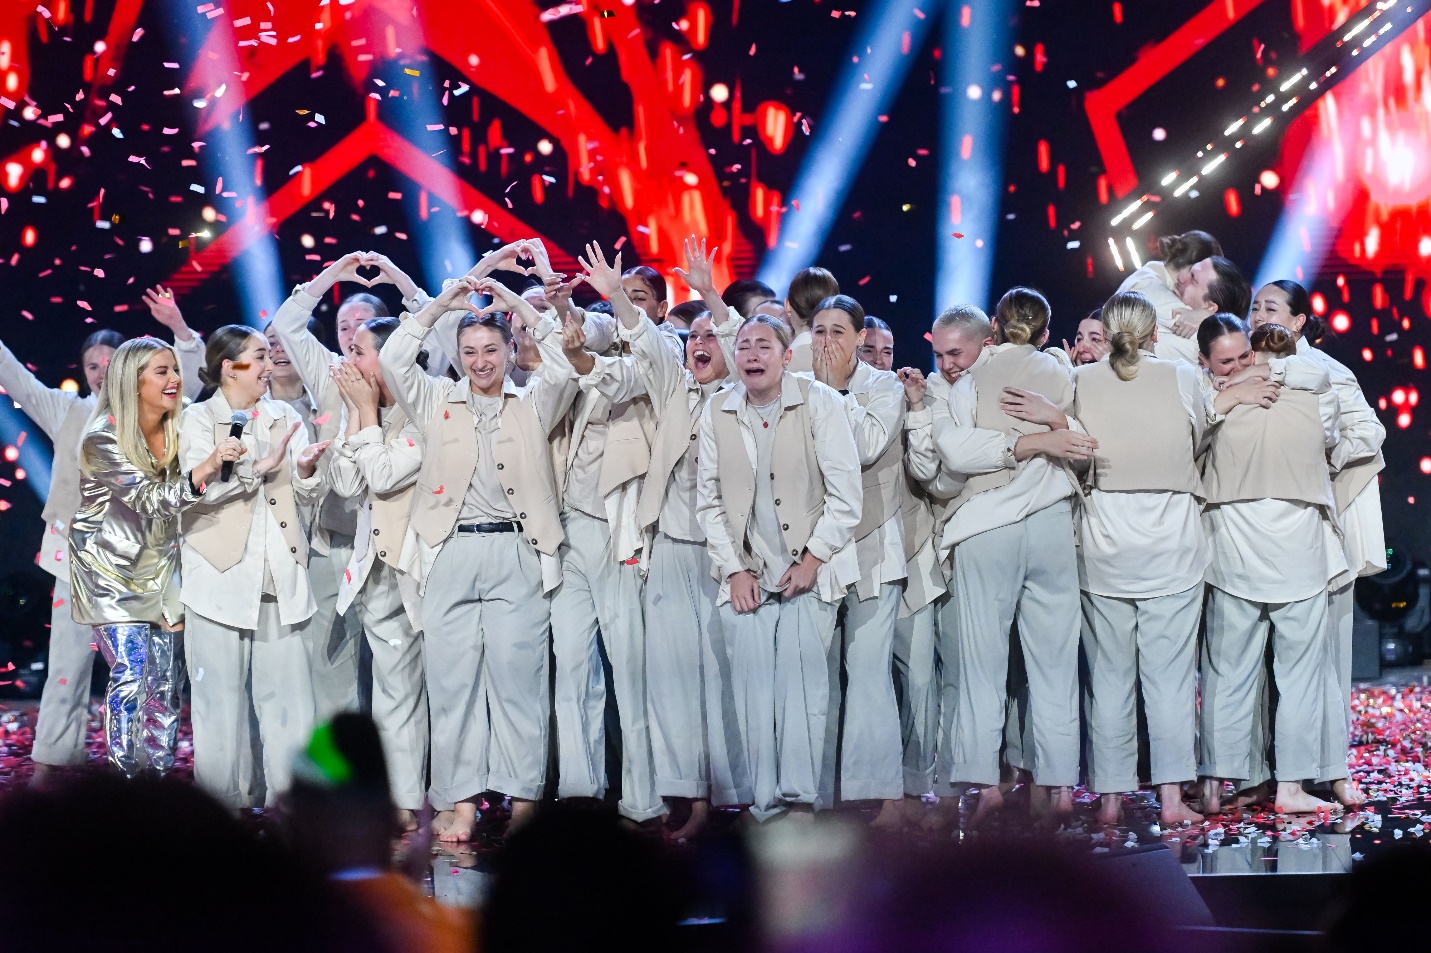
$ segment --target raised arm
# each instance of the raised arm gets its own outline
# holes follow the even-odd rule
[[[621,253],[617,253],[609,265],[599,244],[593,242],[586,245],[586,257],[577,259],[586,271],[585,282],[610,301],[614,314],[624,328],[631,329],[635,327],[644,313],[631,302],[621,285]]]
[[[34,375],[6,346],[0,343],[0,385],[10,397],[53,441],[71,407],[81,399],[77,394],[67,393],[57,388],[46,387]]]
[[[398,404],[418,428],[424,431],[453,384],[445,378],[432,378],[416,363],[425,338],[440,315],[450,310],[476,311],[468,302],[468,297],[476,288],[472,280],[463,277],[426,305],[417,314],[405,317],[380,351],[379,361],[384,377]]]
[[[181,376],[183,397],[195,400],[204,387],[199,373],[204,363],[204,344],[202,338],[187,325],[178,306],[172,289],[157,285],[151,289],[146,289],[142,299],[155,319],[171,331],[174,341],[174,348]]]
[[[576,373],[564,353],[562,333],[551,316],[538,313],[529,303],[498,282],[488,279],[482,283],[481,290],[493,296],[493,303],[486,311],[506,310],[513,320],[526,327],[542,356],[541,365],[524,392],[523,399],[530,401],[545,431],[551,433],[569,409],[578,389]]]
[[[704,237],[698,242],[694,234],[685,240],[684,249],[688,269],[673,268],[673,273],[683,280],[702,300],[714,323],[718,327],[730,320],[739,317],[738,312],[726,305],[715,288],[713,277],[713,262],[720,248],[712,247],[707,254],[707,241]]]

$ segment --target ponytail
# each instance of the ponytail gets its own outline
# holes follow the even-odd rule
[[[1108,359],[1111,367],[1121,381],[1131,381],[1136,377],[1141,351],[1151,342],[1156,324],[1156,311],[1148,299],[1138,292],[1119,292],[1111,297],[1100,311],[1110,349]]]
[[[1000,341],[1014,345],[1039,344],[1047,331],[1051,315],[1051,308],[1042,294],[1031,288],[1016,286],[1005,293],[996,307],[994,322]]]

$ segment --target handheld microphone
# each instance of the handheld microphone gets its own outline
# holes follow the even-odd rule
[[[248,419],[248,415],[242,412],[233,412],[228,437],[237,439],[241,437],[245,425]],[[232,475],[235,461],[224,461],[221,468],[221,482],[230,482]]]

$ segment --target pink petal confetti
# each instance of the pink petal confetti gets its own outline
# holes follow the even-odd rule
[[[331,415],[326,413],[315,418],[313,422],[314,426],[321,426],[325,424],[331,419]]]

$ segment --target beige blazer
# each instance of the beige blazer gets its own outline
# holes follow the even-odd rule
[[[181,529],[184,541],[221,573],[236,565],[243,557],[253,519],[260,506],[272,507],[290,554],[299,566],[307,567],[309,543],[294,494],[291,467],[281,465],[248,488],[239,488],[219,502],[202,501],[182,512]],[[185,413],[205,416],[216,443],[229,435],[230,422],[228,406],[219,393],[207,401],[189,406]],[[256,426],[266,426],[269,446],[277,445],[289,426],[288,407],[283,407],[251,419],[245,430],[246,435]],[[273,403],[266,396],[259,404]]]

